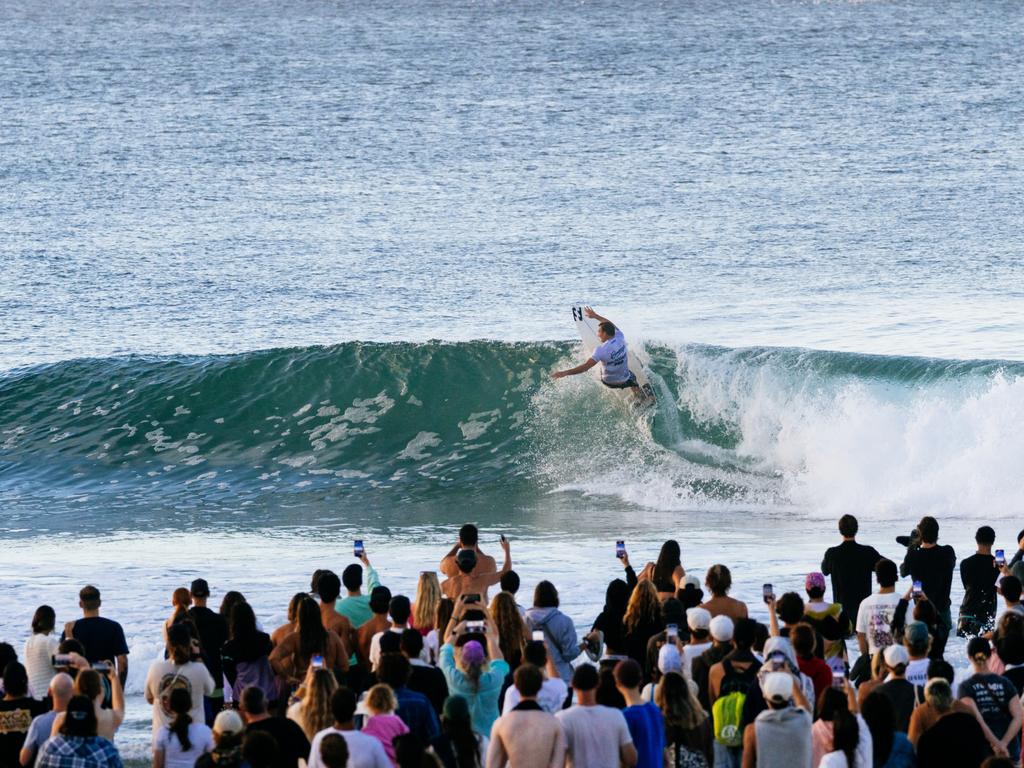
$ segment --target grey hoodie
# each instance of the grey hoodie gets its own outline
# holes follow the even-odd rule
[[[577,632],[571,619],[556,608],[546,608],[530,607],[526,613],[526,623],[531,630],[543,630],[553,657],[553,661],[561,679],[569,684],[572,676],[571,662],[580,654]]]

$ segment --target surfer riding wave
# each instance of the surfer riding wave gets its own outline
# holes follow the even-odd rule
[[[599,363],[602,365],[601,381],[607,387],[615,389],[633,389],[635,394],[639,392],[639,384],[634,373],[629,370],[627,346],[624,335],[610,320],[597,314],[591,307],[584,307],[584,313],[587,317],[598,321],[597,335],[602,343],[594,349],[591,357],[585,362],[575,367],[553,373],[552,378],[557,379],[584,373]]]

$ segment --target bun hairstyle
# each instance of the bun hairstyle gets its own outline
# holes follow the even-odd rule
[[[975,637],[968,642],[967,649],[967,655],[970,660],[981,663],[987,662],[992,654],[991,646],[988,640],[982,637]]]

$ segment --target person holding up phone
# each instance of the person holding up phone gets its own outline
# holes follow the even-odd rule
[[[445,596],[456,600],[464,594],[475,594],[484,603],[488,602],[488,589],[501,581],[502,576],[511,570],[512,565],[509,540],[503,534],[500,540],[504,555],[502,570],[486,572],[477,569],[478,559],[476,550],[471,548],[460,549],[456,555],[458,573],[451,576],[441,583],[441,590]]]
[[[442,559],[439,565],[440,572],[449,577],[457,576],[461,570],[456,560],[456,556],[460,550],[468,549],[473,550],[476,556],[476,562],[472,571],[473,575],[478,575],[495,572],[498,568],[495,559],[482,551],[479,546],[479,532],[477,526],[467,523],[460,528],[457,542]]]
[[[959,570],[961,579],[965,592],[960,608],[957,630],[958,636],[965,637],[981,635],[992,630],[997,606],[996,583],[1001,568],[1005,566],[1005,555],[1000,562],[992,553],[995,536],[994,530],[988,526],[982,526],[977,529],[975,536],[977,552],[961,561]],[[1002,554],[1004,550],[997,550],[997,554]]]

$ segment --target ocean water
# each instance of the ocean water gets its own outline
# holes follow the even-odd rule
[[[580,627],[594,617],[615,567],[613,541],[624,537],[638,562],[654,556],[665,537],[680,539],[687,569],[730,563],[739,596],[756,604],[763,580],[796,589],[833,539],[838,514],[857,513],[867,540],[897,558],[894,537],[927,513],[941,518],[944,538],[966,555],[976,526],[990,522],[1010,550],[1022,515],[1024,286],[1021,233],[1024,17],[1017,2],[509,3],[481,2],[68,2],[0,4],[0,639],[21,644],[36,604],[50,602],[63,622],[75,615],[77,587],[92,580],[104,591],[106,612],[124,622],[133,649],[126,754],[145,755],[148,715],[138,693],[174,588],[204,574],[219,594],[241,587],[267,626],[281,622],[287,600],[316,567],[344,567],[354,538],[364,538],[388,585],[404,590],[449,547],[459,523],[477,520],[490,543],[506,531],[526,588],[550,576]],[[548,373],[579,359],[568,307],[591,302],[647,349],[660,403],[652,424],[631,414],[588,377],[552,383]]]

